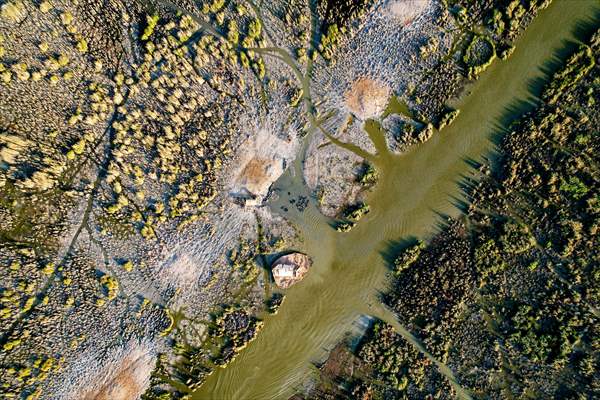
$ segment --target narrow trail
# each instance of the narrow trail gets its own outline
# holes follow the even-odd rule
[[[89,221],[95,199],[101,186],[102,180],[108,169],[109,164],[114,157],[113,152],[115,133],[116,132],[112,125],[117,119],[119,115],[115,106],[107,123],[107,127],[94,146],[96,148],[104,144],[103,138],[108,137],[104,152],[103,158],[97,168],[96,176],[94,180],[90,191],[85,202],[85,207],[81,215],[80,221],[63,254],[58,254],[59,259],[54,270],[48,277],[45,283],[36,296],[34,301],[29,310],[22,312],[5,331],[0,337],[0,346],[5,344],[13,333],[19,324],[35,311],[38,306],[42,303],[44,297],[52,287],[58,274],[58,267],[67,263],[74,254],[80,236],[83,231],[90,232]],[[130,92],[124,92],[124,99],[128,98]]]
[[[468,390],[461,386],[451,369],[444,363],[433,356],[425,347],[421,341],[417,338],[405,327],[400,323],[395,313],[379,302],[378,305],[371,315],[381,320],[394,328],[394,330],[406,340],[422,354],[435,364],[441,374],[445,377],[456,392],[458,397],[465,400],[472,400]]]

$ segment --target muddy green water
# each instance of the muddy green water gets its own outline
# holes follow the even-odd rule
[[[282,196],[270,206],[277,212],[283,204],[291,210],[285,215],[296,224],[305,239],[303,250],[313,257],[314,265],[305,280],[286,291],[286,300],[276,315],[266,317],[263,331],[226,368],[215,371],[194,395],[193,399],[286,399],[298,389],[312,373],[311,363],[324,360],[328,350],[347,333],[357,331],[357,321],[366,315],[379,317],[391,323],[415,345],[419,346],[378,302],[377,295],[385,286],[387,268],[384,255],[397,240],[413,236],[425,238],[435,232],[440,213],[455,216],[460,213],[455,205],[457,199],[464,199],[457,183],[471,171],[466,159],[479,159],[494,148],[489,136],[497,131],[501,119],[516,101],[530,99],[529,85],[533,79],[545,77],[541,69],[568,40],[575,40],[573,31],[579,22],[585,21],[600,10],[596,0],[555,0],[551,6],[540,13],[516,44],[516,51],[508,60],[495,62],[469,90],[469,94],[455,105],[461,109],[460,115],[452,124],[423,144],[414,147],[407,154],[400,156],[390,154],[380,148],[375,161],[380,177],[379,183],[367,198],[372,211],[349,233],[335,232],[312,204],[302,213],[297,212],[287,201],[306,192],[296,164],[296,173],[286,174],[275,185],[282,190]],[[442,372],[452,381],[452,374],[443,364],[438,364]],[[469,397],[457,387],[460,397]]]

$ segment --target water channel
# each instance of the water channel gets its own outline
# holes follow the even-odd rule
[[[399,330],[403,329],[378,301],[378,293],[385,289],[387,266],[385,256],[397,241],[411,237],[426,238],[435,233],[442,214],[456,216],[461,214],[455,203],[464,198],[459,186],[461,179],[472,172],[468,159],[480,160],[494,149],[490,137],[499,131],[501,122],[517,101],[535,101],[530,91],[532,81],[545,77],[544,68],[569,41],[575,41],[574,29],[600,11],[600,4],[594,0],[554,0],[550,7],[542,11],[517,42],[514,54],[506,61],[496,60],[456,105],[462,112],[451,125],[425,143],[413,147],[405,155],[394,155],[381,149],[374,160],[380,177],[379,182],[366,199],[372,210],[348,233],[336,232],[312,204],[301,213],[291,206],[285,216],[296,224],[304,239],[304,251],[313,258],[314,264],[310,272],[303,281],[287,290],[286,299],[278,314],[265,317],[263,331],[227,367],[214,372],[194,395],[193,399],[285,399],[291,396],[310,375],[312,363],[323,360],[329,350],[349,332],[356,331],[361,316],[375,316],[390,322]],[[295,168],[275,183],[282,196],[270,206],[276,212],[281,212],[280,205],[289,205],[289,199],[308,194],[299,173],[299,160]],[[442,372],[452,381],[452,373],[439,363]],[[469,398],[457,385],[459,396]],[[410,335],[403,331],[404,336],[412,341]]]

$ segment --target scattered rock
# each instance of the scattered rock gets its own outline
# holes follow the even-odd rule
[[[297,208],[299,212],[303,212],[306,208],[308,205],[309,201],[307,197],[305,196],[299,196],[296,202],[295,201],[296,208]]]
[[[362,165],[363,159],[354,153],[338,146],[332,144],[323,146],[329,140],[321,134],[315,136],[311,142],[307,151],[303,166],[303,176],[308,187],[314,194],[318,201],[319,210],[326,216],[333,217],[340,212],[345,204],[356,202],[363,187],[356,182],[360,166]]]
[[[307,255],[300,253],[293,253],[281,257],[274,262],[272,269],[274,280],[278,287],[285,289],[302,280],[308,271],[312,263],[311,259]]]

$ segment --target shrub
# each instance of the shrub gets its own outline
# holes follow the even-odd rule
[[[360,168],[357,178],[357,182],[363,185],[372,185],[376,183],[378,179],[378,174],[375,168],[369,163],[365,162]]]
[[[39,6],[39,8],[42,13],[46,13],[52,9],[52,4],[48,1],[42,1]]]
[[[402,253],[398,255],[394,261],[394,275],[400,275],[403,271],[407,270],[410,266],[416,262],[421,252],[425,247],[425,243],[418,241],[417,243],[405,249],[404,249]]]
[[[347,206],[342,215],[346,218],[357,221],[361,219],[363,215],[367,214],[370,210],[369,206],[363,202],[359,202],[358,204],[352,205]]]
[[[260,21],[255,19],[250,22],[248,30],[248,36],[252,39],[257,39],[260,37],[262,28]]]
[[[291,96],[290,101],[290,106],[292,107],[296,107],[299,103],[302,98],[303,94],[303,90],[300,88],[295,88]]]
[[[133,263],[129,260],[125,262],[124,262],[122,266],[125,271],[130,272],[132,271],[134,267]]]
[[[141,41],[147,41],[154,31],[159,19],[159,15],[155,14],[151,16],[149,15],[146,16],[146,21],[147,23],[143,33],[141,37]]]
[[[239,33],[237,23],[235,20],[230,20],[228,24],[227,38],[230,43],[236,45],[239,41]]]
[[[468,72],[469,78],[474,79],[489,66],[496,57],[495,46],[494,44],[487,36],[475,35],[463,55],[463,61],[468,68]]]
[[[589,188],[576,176],[571,176],[568,181],[563,181],[560,187],[560,191],[567,193],[571,197],[576,200],[578,200],[585,196],[589,192]]]
[[[457,110],[451,109],[445,112],[441,117],[439,121],[437,129],[441,130],[448,125],[450,125],[456,118],[460,114],[460,110],[456,109]]]
[[[338,223],[335,228],[337,232],[347,232],[351,230],[355,225],[355,223],[351,221],[343,221],[339,223]]]

